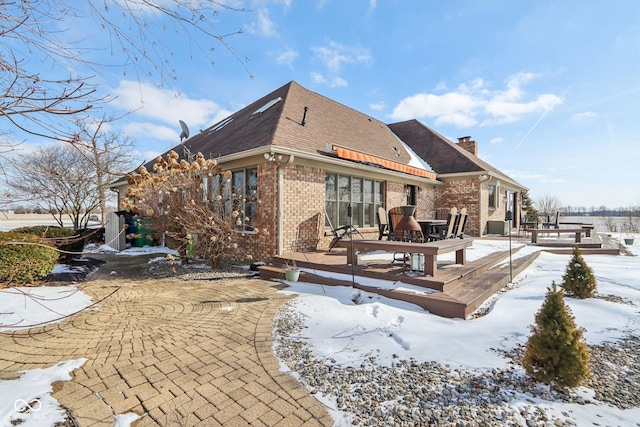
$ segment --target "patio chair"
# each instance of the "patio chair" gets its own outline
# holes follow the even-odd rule
[[[464,231],[467,222],[468,216],[466,208],[462,208],[458,215],[458,219],[455,225],[455,230],[450,238],[458,238],[463,239]]]
[[[528,220],[528,215],[525,213],[521,215],[521,219],[519,228],[518,232],[518,236],[520,235],[520,231],[524,231],[525,237],[529,228],[537,228],[538,224],[538,222],[533,220]]]
[[[321,230],[321,220],[322,216],[320,212],[301,222],[296,229],[296,239],[291,244],[291,248],[292,252],[311,252],[315,251],[320,240]]]
[[[447,219],[447,225],[437,228],[437,232],[430,234],[428,240],[430,241],[441,240],[452,237],[454,229],[455,224],[459,217],[458,212],[456,207],[452,207],[449,212]]]
[[[364,239],[364,237],[355,226],[349,224],[336,228],[334,228],[332,223],[325,209],[325,215],[330,226],[333,237],[329,245],[329,252],[333,249],[339,240],[346,238],[352,238],[354,234],[357,234],[360,238]]]
[[[382,207],[379,207],[377,213],[376,212],[378,224],[379,234],[378,240],[382,240],[382,238],[386,236],[387,239],[390,239],[391,234],[390,230],[388,217],[386,209]]]
[[[547,221],[542,223],[542,228],[555,228],[555,229],[559,228],[559,213],[557,210],[555,216],[555,221],[552,221],[550,216],[547,217]]]
[[[401,236],[396,236],[397,232],[396,227],[400,221],[403,215],[402,210],[398,207],[394,207],[389,210],[388,215],[389,220],[388,222],[389,232],[389,236],[390,240],[396,240],[396,238]]]
[[[435,219],[442,220],[447,219],[450,212],[450,209],[448,208],[439,208],[435,210]]]
[[[388,240],[402,240],[404,236],[404,232],[397,232],[396,227],[403,215],[402,210],[398,207],[394,207],[389,210],[388,215]],[[398,257],[399,252],[395,252],[393,256],[391,263],[395,263],[395,261],[402,261],[406,265],[408,258],[408,254],[400,253],[401,257]]]

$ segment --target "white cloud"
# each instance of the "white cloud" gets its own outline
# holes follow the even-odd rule
[[[344,64],[368,64],[372,62],[372,58],[369,49],[346,46],[330,40],[327,46],[319,46],[311,48],[316,58],[322,62],[332,73],[338,73]]]
[[[274,53],[275,59],[277,64],[292,67],[295,59],[299,56],[299,52],[288,47],[283,50]]]
[[[531,113],[545,113],[562,103],[562,99],[557,95],[549,94],[540,94],[532,100],[524,101],[525,93],[522,86],[539,76],[532,73],[519,73],[508,79],[503,90],[489,90],[483,79],[478,78],[468,83],[463,83],[454,91],[450,91],[440,95],[425,93],[414,95],[401,100],[390,115],[393,120],[405,120],[413,118],[432,118],[436,125],[445,124],[455,125],[462,128],[477,125],[493,125],[518,121],[524,116]],[[444,89],[447,85],[443,82],[439,82],[437,89]]]
[[[262,8],[258,10],[257,21],[247,26],[246,29],[249,33],[262,35],[267,37],[271,37],[277,34],[274,23],[269,17],[269,13],[268,9]]]
[[[327,68],[328,72],[332,77],[326,78],[318,72],[312,72],[312,79],[315,83],[327,85],[331,87],[344,87],[348,86],[348,82],[339,75],[342,69],[345,64],[368,64],[372,62],[372,58],[369,49],[346,46],[330,40],[327,45],[312,47],[311,49],[314,53],[314,57],[322,63]]]
[[[334,77],[328,78],[320,73],[316,72],[312,72],[310,75],[312,82],[318,85],[325,85],[333,88],[338,87],[347,87],[348,85],[347,81],[340,77]]]
[[[495,138],[491,139],[490,144],[502,144],[500,143],[504,142],[504,138],[500,137]]]
[[[415,95],[404,99],[395,107],[391,115],[394,120],[405,120],[413,118],[435,118],[435,124],[452,124],[461,127],[473,126],[477,123],[476,116],[476,110],[480,107],[480,102],[468,95],[462,93],[450,92],[443,95],[423,94]]]
[[[447,90],[447,86],[446,82],[442,81],[436,85],[435,90],[441,92],[439,91],[443,91]]]
[[[324,76],[320,73],[316,72],[312,72],[310,75],[310,77],[313,83],[318,84],[326,84],[328,83]]]
[[[375,111],[382,111],[386,106],[386,104],[382,101],[378,102],[369,104],[369,108],[370,108]]]
[[[534,101],[521,103],[501,101],[495,98],[489,100],[485,107],[485,111],[491,115],[491,117],[483,121],[482,125],[498,124],[515,122],[519,120],[521,116],[531,113],[538,112],[544,112],[552,110],[555,106],[562,103],[562,99],[556,95],[548,94],[539,95]]]
[[[594,118],[598,116],[595,112],[588,111],[586,112],[576,114],[571,117],[571,121],[575,122],[579,122],[587,120]]]
[[[340,77],[336,77],[332,78],[330,85],[332,87],[347,87],[348,85],[347,81]]]
[[[222,109],[215,102],[205,99],[190,99],[182,95],[176,95],[172,90],[160,89],[148,84],[125,80],[120,82],[114,93],[118,96],[114,102],[115,106],[123,109],[135,111],[127,118],[134,120],[139,117],[158,121],[179,129],[177,120],[182,120],[189,125],[203,127],[211,125],[217,117],[222,118],[230,114],[227,110]]]
[[[179,143],[179,126],[176,126],[177,129],[171,128],[167,126],[164,126],[149,122],[132,122],[123,126],[122,129],[126,134],[137,138],[142,141],[149,139],[154,139],[172,141],[176,144]]]

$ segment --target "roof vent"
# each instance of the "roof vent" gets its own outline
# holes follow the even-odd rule
[[[260,114],[264,112],[282,100],[282,97],[278,97],[270,101],[252,113],[252,117],[253,116]]]

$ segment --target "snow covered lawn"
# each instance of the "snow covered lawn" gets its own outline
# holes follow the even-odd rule
[[[472,320],[448,319],[432,315],[415,306],[343,287],[325,287],[303,283],[287,283],[291,286],[282,292],[298,294],[292,305],[304,320],[305,329],[299,333],[310,346],[315,357],[334,360],[338,366],[359,366],[366,357],[375,354],[379,366],[390,366],[394,361],[413,358],[417,361],[432,361],[458,369],[482,372],[496,368],[505,369],[510,361],[499,350],[508,351],[524,343],[530,334],[529,329],[552,281],[559,282],[570,256],[543,253],[528,269],[515,278],[510,290],[498,294],[485,304],[490,310],[486,315]],[[630,334],[637,335],[640,328],[640,256],[586,255],[586,262],[594,270],[598,283],[598,293],[619,298],[577,300],[567,298],[566,302],[574,314],[578,325],[586,329],[585,338],[590,345],[616,341]],[[81,359],[67,361],[50,368],[24,372],[20,378],[0,380],[0,425],[9,425],[9,420],[18,416],[18,411],[26,409],[25,426],[53,426],[54,414],[61,409],[50,395],[52,382],[59,380],[68,380],[68,373],[85,362]],[[18,288],[0,290],[0,333],[56,321],[91,304],[90,298],[70,285],[56,288]],[[540,405],[555,414],[567,413],[577,425],[592,425],[595,419],[599,425],[635,426],[640,418],[640,408],[624,410],[596,401],[587,405],[540,401]],[[468,252],[468,260],[478,258],[489,252],[508,249],[506,241],[477,240]],[[406,285],[368,280],[365,284],[385,287]],[[151,248],[135,248],[122,256],[149,253]],[[636,236],[635,244],[628,249],[635,254],[640,253],[640,236]],[[347,419],[337,411],[333,414],[339,424],[348,425]],[[528,245],[516,255],[521,256],[538,248]],[[582,387],[580,393],[588,397],[593,393]],[[120,417],[118,425],[126,425],[131,421]]]

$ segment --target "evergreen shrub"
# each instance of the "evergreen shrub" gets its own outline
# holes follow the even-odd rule
[[[39,225],[37,226],[29,226],[17,228],[12,230],[14,232],[30,234],[34,234],[42,238],[46,239],[60,250],[60,255],[62,260],[72,258],[83,251],[84,247],[83,231],[79,230],[74,230],[57,226],[47,226]]]
[[[13,232],[0,232],[0,287],[20,285],[34,284],[50,273],[56,264],[58,259],[58,253],[51,244],[42,243],[38,235]],[[26,244],[8,244],[8,242],[23,242]]]
[[[555,384],[561,388],[576,387],[590,375],[588,366],[590,357],[589,348],[583,340],[583,329],[577,327],[569,308],[564,303],[563,291],[553,282],[546,295],[544,303],[535,318],[535,325],[531,326],[532,334],[528,339],[523,365],[527,373],[537,380],[549,384]]]
[[[562,282],[561,286],[564,290],[567,296],[582,298],[589,298],[595,296],[597,283],[593,271],[586,263],[578,247],[574,247],[572,257],[567,266],[564,274],[562,278]]]
[[[37,226],[30,226],[22,227],[11,230],[12,232],[28,234],[33,234],[40,237],[45,238],[65,238],[73,236],[78,233],[74,230],[57,226],[47,226],[39,225]]]

